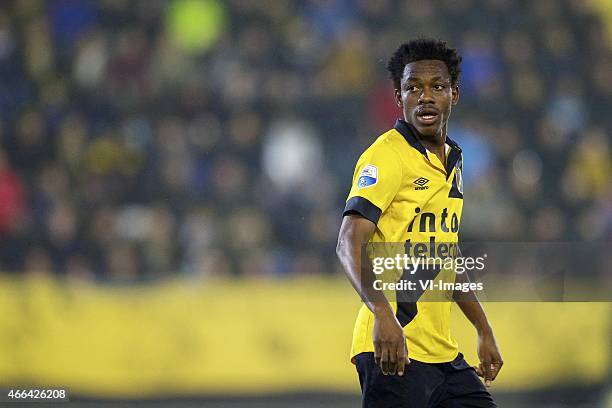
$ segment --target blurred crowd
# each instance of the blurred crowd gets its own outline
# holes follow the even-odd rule
[[[612,49],[605,21],[583,0],[417,0],[263,0],[99,0],[13,0],[0,4],[0,267],[4,271],[59,275],[103,282],[144,282],[178,274],[202,276],[278,276],[339,271],[334,252],[337,233],[357,156],[381,133],[392,127],[399,114],[385,68],[386,59],[401,42],[422,35],[446,39],[463,54],[460,102],[453,114],[449,134],[463,146],[465,191],[462,239],[510,241],[608,241],[612,236],[611,135],[612,127]]]

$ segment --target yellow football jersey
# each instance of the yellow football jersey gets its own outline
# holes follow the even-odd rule
[[[360,157],[354,173],[352,186],[343,214],[358,214],[376,223],[376,228],[370,243],[409,243],[413,245],[419,243],[457,243],[463,202],[462,179],[462,152],[458,145],[447,136],[446,143],[446,163],[442,163],[436,155],[428,150],[418,141],[411,128],[404,120],[398,120],[394,128],[381,135]],[[457,345],[450,332],[451,301],[423,301],[422,297],[415,303],[398,303],[393,299],[389,299],[404,330],[410,359],[428,363],[451,362],[458,354]],[[362,305],[355,324],[351,353],[351,359],[359,353],[374,351],[372,336],[374,316],[366,306]]]

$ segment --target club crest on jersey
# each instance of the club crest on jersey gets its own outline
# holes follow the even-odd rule
[[[459,193],[463,194],[463,185],[462,170],[461,166],[457,165],[455,171],[455,179],[457,188],[459,192]]]
[[[462,161],[462,157],[460,157],[455,166],[454,173],[454,177],[450,191],[448,197],[452,198],[456,198],[463,199],[463,182],[462,169],[463,165]]]
[[[378,170],[376,166],[372,165],[366,165],[361,172],[359,177],[357,183],[358,188],[365,188],[376,184],[378,179]]]

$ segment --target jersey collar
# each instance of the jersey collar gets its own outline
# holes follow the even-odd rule
[[[402,134],[407,142],[421,153],[427,158],[428,157],[426,148],[421,144],[415,135],[414,131],[410,125],[402,119],[398,119],[395,125],[395,129],[401,134]],[[461,155],[462,151],[458,144],[447,136],[446,138],[446,142],[451,148],[446,160],[444,172],[445,172],[447,178],[451,174],[452,170],[458,163],[459,167],[463,164],[458,162],[461,160]]]
[[[395,128],[406,140],[410,145],[416,149],[425,156],[427,154],[425,148],[418,140],[410,127],[407,122],[402,119],[398,119],[395,124]]]
[[[426,155],[426,150],[424,146],[420,143],[415,135],[413,130],[409,124],[403,119],[397,119],[396,123],[394,128],[405,138],[407,142],[421,153]],[[447,135],[446,142],[452,149],[456,149],[459,153],[462,151],[459,145],[454,141]]]

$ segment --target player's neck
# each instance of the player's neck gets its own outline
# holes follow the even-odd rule
[[[444,148],[446,140],[446,127],[442,128],[440,132],[433,135],[424,135],[417,131],[416,128],[412,127],[415,134],[417,138],[422,145],[429,150],[433,152],[440,150],[444,151]]]
[[[446,161],[445,149],[446,133],[446,126],[438,133],[434,135],[428,136],[423,135],[419,132],[413,126],[413,130],[417,138],[422,145],[429,151],[436,155],[440,161],[444,166]]]

